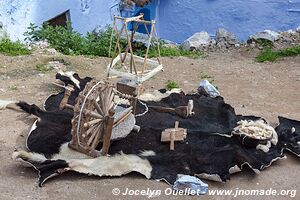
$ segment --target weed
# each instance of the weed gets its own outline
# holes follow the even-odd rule
[[[261,38],[260,39],[256,39],[255,42],[261,46],[265,48],[272,48],[273,46],[273,42],[269,40]]]
[[[175,88],[179,88],[179,84],[178,83],[174,81],[168,80],[166,84],[166,88],[167,90],[171,90]]]
[[[36,65],[36,70],[39,72],[45,73],[53,70],[53,67],[45,64],[40,63]]]
[[[26,48],[26,46],[18,41],[16,42],[11,41],[9,38],[2,38],[4,39],[0,40],[0,53],[4,54],[5,55],[11,56],[26,55],[30,54],[31,52],[30,50]]]
[[[116,36],[115,34],[112,35],[112,27],[107,26],[105,31],[96,34],[92,33],[87,33],[87,35],[83,36],[79,33],[73,30],[70,24],[66,27],[58,26],[55,27],[47,25],[39,27],[31,23],[26,32],[25,31],[26,40],[31,42],[45,40],[49,42],[51,47],[64,54],[69,55],[78,55],[101,56],[107,57],[112,56],[113,50],[115,46]],[[161,56],[165,57],[182,56],[194,58],[200,58],[200,51],[187,51],[180,48],[170,47],[166,47],[161,44],[165,44],[160,40],[160,50]],[[146,46],[140,43],[132,43],[135,55],[144,56],[146,52]],[[156,45],[151,45],[149,52],[149,58],[157,56],[155,51]],[[125,39],[121,39],[120,43],[121,49],[124,50],[126,43]],[[110,45],[111,37],[112,37],[112,45]]]
[[[12,86],[11,87],[10,85],[9,90],[14,91],[18,90],[18,87],[15,85]]]
[[[205,79],[209,81],[211,83],[215,82],[214,81],[214,77],[206,74],[202,72],[201,73],[200,79],[202,80]]]
[[[264,49],[256,58],[257,63],[258,62],[262,62],[269,61],[273,62],[280,58],[284,57],[288,57],[293,56],[300,55],[300,45],[297,46],[280,50],[276,51],[273,50],[269,48]]]

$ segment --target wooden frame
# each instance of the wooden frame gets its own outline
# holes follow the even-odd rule
[[[138,16],[127,18],[122,17],[118,16],[114,16],[114,19],[112,37],[115,32],[116,38],[116,45],[115,45],[110,64],[107,67],[107,78],[126,77],[135,80],[139,83],[143,82],[150,78],[163,69],[163,65],[161,64],[160,53],[160,47],[154,20],[150,21],[143,20],[143,13]],[[136,32],[140,24],[143,24],[147,33],[148,39],[146,53],[144,58],[139,56],[134,55],[132,45]],[[156,56],[156,61],[148,58],[149,51],[152,44],[154,39],[156,46],[155,50]],[[124,34],[127,42],[126,50],[123,52],[120,42],[122,34]],[[128,23],[135,22],[135,25],[131,34],[129,34],[128,27]],[[122,63],[121,64],[121,68],[125,70],[123,72],[115,67],[118,62]],[[141,69],[138,69],[137,62],[141,62]],[[129,56],[129,66],[126,66],[126,61]],[[118,23],[122,24],[121,25],[121,30],[118,29]],[[148,29],[147,25],[151,25],[151,30]],[[147,64],[149,64],[148,68],[151,67],[147,70]]]
[[[135,112],[137,96],[135,95],[124,94],[115,89],[115,86],[107,82],[98,82],[93,80],[85,86],[85,88],[79,95],[74,106],[67,104],[70,94],[70,90],[65,90],[64,98],[60,105],[60,109],[66,107],[74,110],[74,115],[71,122],[72,126],[71,135],[72,133],[72,139],[69,144],[69,147],[75,150],[88,155],[92,157],[96,157],[102,155],[107,155],[109,150],[112,131],[113,127],[117,126],[128,118],[130,114]],[[126,99],[131,103],[130,107],[115,115],[115,107],[114,98],[115,94],[121,98]],[[102,139],[103,144],[101,152],[96,150],[97,146]]]

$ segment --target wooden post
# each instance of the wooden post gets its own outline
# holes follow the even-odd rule
[[[153,29],[155,36],[157,45],[158,57],[156,54],[158,62],[160,65],[161,63],[161,59],[160,44],[158,39],[157,30],[156,32],[156,28],[154,25]]]
[[[103,139],[102,154],[103,156],[107,154],[109,150],[110,144],[110,142],[112,131],[114,120],[114,110],[112,109],[110,110],[109,111],[109,116],[104,120],[107,120],[105,124]]]
[[[136,22],[136,26],[135,26],[134,30],[131,35],[131,45],[133,43],[133,39],[138,27],[140,23],[138,22]],[[129,46],[127,44],[126,50],[124,54],[124,55],[122,63],[124,63],[125,60],[127,56],[127,54],[129,50]]]
[[[152,32],[154,24],[152,24],[151,29],[150,35],[149,36],[148,45],[145,56],[143,65],[142,70],[142,76],[144,74],[146,63],[148,56],[149,51],[151,44],[152,36]]]
[[[61,102],[60,101],[59,109],[62,110],[63,110],[68,102],[69,98],[71,94],[71,90],[65,90],[64,92],[64,96]]]
[[[136,66],[134,58],[132,46],[130,40],[127,26],[125,26],[125,30],[127,38],[129,49],[131,54],[131,58],[133,59],[131,64],[130,65],[130,71],[132,74],[132,66],[134,69],[136,75],[137,73]]]

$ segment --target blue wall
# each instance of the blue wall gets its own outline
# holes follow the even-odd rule
[[[225,28],[237,35],[239,39],[246,40],[250,34],[268,29],[279,31],[294,29],[300,25],[300,0],[154,0],[154,4],[148,7],[155,12],[158,33],[161,38],[167,39],[178,43],[182,42],[196,32],[203,31],[207,31],[213,36],[218,28]],[[83,34],[88,31],[92,31],[97,26],[103,27],[108,24],[112,23],[111,15],[118,14],[117,6],[112,9],[110,8],[121,0],[0,0],[0,20],[6,28],[8,33],[12,39],[23,39],[23,34],[31,21],[32,22],[39,25],[65,11],[70,10],[72,24],[74,29]],[[153,9],[153,5],[157,7],[157,9]]]
[[[268,29],[278,31],[282,31],[295,28],[300,25],[300,0],[161,0],[159,8],[159,33],[160,37],[180,43],[196,32],[202,31],[206,31],[213,35],[215,35],[216,30],[221,27],[233,32],[239,39],[246,40],[250,34]]]

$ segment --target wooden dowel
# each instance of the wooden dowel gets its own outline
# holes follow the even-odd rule
[[[114,122],[114,127],[117,126],[125,120],[126,120],[128,116],[132,113],[132,109],[131,111],[127,113],[121,118],[117,121]]]
[[[65,106],[68,102],[69,98],[71,94],[71,91],[70,90],[66,90],[65,89],[64,94],[62,101],[60,102],[59,109],[62,110],[66,107]]]
[[[136,32],[139,25],[139,22],[137,22],[133,32],[132,31],[131,38],[131,44],[133,41],[134,35]],[[127,54],[129,50],[129,46],[127,44],[126,50],[124,54],[122,63],[124,63],[127,56]]]
[[[144,19],[140,19],[135,21],[138,22],[146,24],[155,24],[156,22],[154,20],[150,21],[142,20]]]
[[[99,114],[103,116],[104,116],[104,114],[101,108],[98,103],[97,103],[95,99],[93,101],[94,106]]]
[[[93,126],[89,128],[86,132],[86,136],[91,135],[89,134],[96,130],[97,126]]]
[[[91,144],[98,133],[98,131],[97,131],[99,127],[96,128],[96,129],[92,134],[87,143],[88,146],[91,146]]]
[[[94,150],[99,143],[102,136],[103,138],[103,136],[105,132],[104,132],[105,130],[103,128],[103,124],[101,124],[101,125],[97,127],[96,132],[98,133],[95,138],[91,146]]]
[[[148,56],[149,50],[151,45],[152,35],[153,26],[154,26],[152,23],[150,35],[149,36],[148,45],[145,56],[143,65],[142,70],[142,76],[144,74],[144,70],[145,70],[146,63]]]
[[[102,121],[102,119],[95,119],[89,122],[84,123],[84,127],[89,127]]]
[[[133,67],[136,74],[137,74],[136,66],[135,61],[133,55],[133,51],[129,36],[128,31],[128,29],[126,25],[125,30],[127,38],[128,46],[129,44],[129,48],[131,55],[132,60],[133,58],[132,63],[132,65],[130,65],[130,73],[132,73],[132,67]]]
[[[125,20],[127,22],[135,21],[140,19],[145,15],[142,13],[140,13],[140,15],[134,17],[126,18],[119,16],[114,16],[115,19],[123,20],[124,21]]]
[[[170,135],[170,150],[174,150],[175,148],[175,133],[173,130]]]
[[[87,115],[91,116],[95,118],[101,119],[104,117],[99,114],[93,111],[88,110],[84,110],[83,113]],[[65,107],[69,108],[74,110],[74,106],[70,105],[71,104],[66,104]]]
[[[123,24],[123,25],[120,32],[117,31],[116,33],[117,35],[117,43],[116,43],[118,47],[120,59],[122,61],[123,60],[122,57],[121,50],[122,52],[120,45],[120,38],[124,29],[124,28],[126,25],[127,24]]]
[[[156,28],[157,27],[153,26],[153,30],[155,35],[157,46],[158,55],[157,58],[159,64],[161,64],[161,59],[160,44],[158,39],[157,30],[156,32]]]

